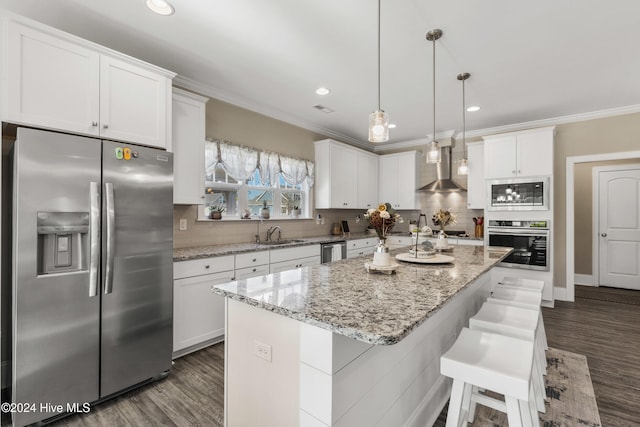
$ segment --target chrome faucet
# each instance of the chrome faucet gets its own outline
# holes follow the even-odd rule
[[[281,231],[279,226],[274,226],[276,227],[271,227],[267,230],[266,235],[266,241],[268,242],[272,241],[271,239],[273,234],[277,229],[278,231],[278,241],[281,240]]]

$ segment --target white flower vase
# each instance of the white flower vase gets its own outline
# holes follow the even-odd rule
[[[391,256],[390,256],[388,247],[386,245],[386,238],[380,238],[377,246],[374,253],[373,264],[375,266],[381,267],[388,266],[392,265],[393,263]]]

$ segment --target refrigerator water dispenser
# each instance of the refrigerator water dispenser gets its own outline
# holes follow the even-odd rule
[[[89,223],[89,212],[37,212],[37,230],[38,236],[37,259],[39,275],[71,272],[87,270],[88,266],[87,260]]]

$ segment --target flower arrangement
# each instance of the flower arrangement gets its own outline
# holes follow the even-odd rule
[[[393,227],[400,216],[391,206],[390,203],[382,203],[376,208],[369,209],[364,215],[369,224],[369,228],[375,229],[377,235],[380,239],[384,239],[386,235]]]
[[[444,230],[446,226],[457,223],[455,215],[448,210],[439,209],[438,211],[434,213],[432,217],[432,221],[435,226],[440,226],[440,230]]]

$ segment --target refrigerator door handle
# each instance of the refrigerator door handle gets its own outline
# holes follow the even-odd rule
[[[113,183],[105,183],[105,187],[106,195],[105,199],[106,223],[106,268],[104,286],[104,294],[108,294],[112,292],[113,284],[114,255],[115,243],[115,221],[114,198]]]
[[[100,238],[99,234],[100,224],[100,211],[99,188],[97,182],[90,182],[90,228],[89,226],[90,252],[89,281],[89,297],[95,297],[98,293],[98,266],[100,258]]]

